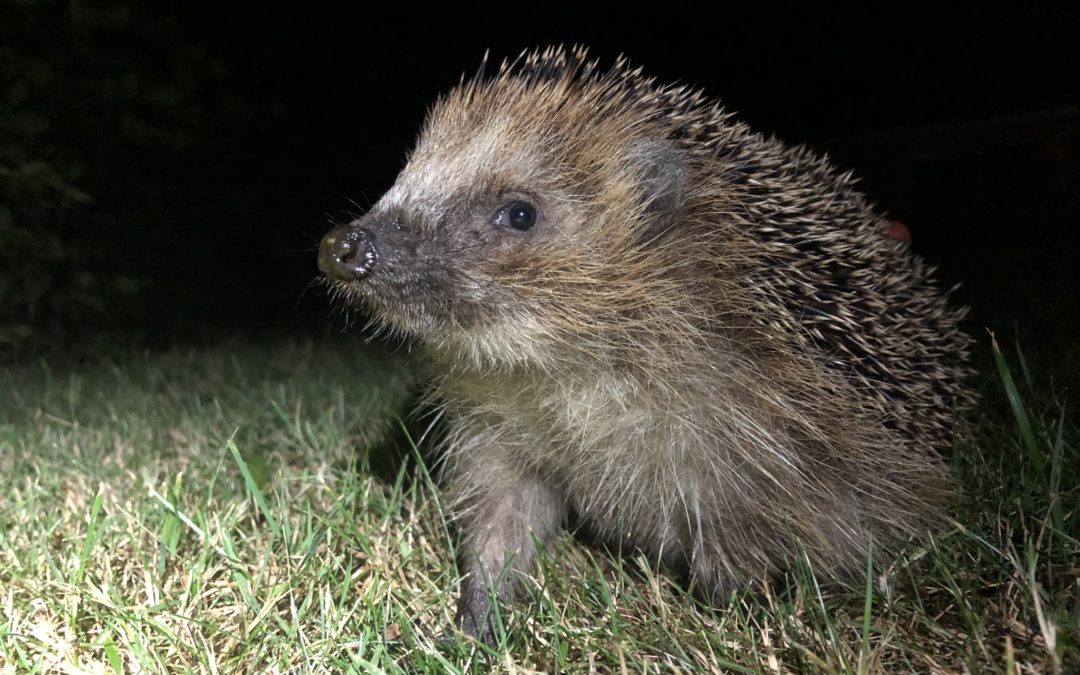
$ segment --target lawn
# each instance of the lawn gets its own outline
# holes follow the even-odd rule
[[[427,464],[429,442],[413,444],[399,419],[415,389],[403,357],[356,341],[259,346],[238,342],[211,349],[132,354],[129,358],[65,364],[46,362],[0,369],[0,673],[526,672],[1080,672],[1080,455],[1073,412],[1011,344],[1003,357],[981,349],[983,404],[971,415],[971,432],[951,453],[958,484],[949,527],[910,545],[891,567],[851,589],[821,587],[806,568],[760,593],[735,596],[726,607],[707,607],[650,560],[599,550],[568,536],[543,553],[540,571],[520,606],[502,617],[501,643],[494,650],[447,635],[456,589],[453,537]]]

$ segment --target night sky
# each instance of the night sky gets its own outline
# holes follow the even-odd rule
[[[1080,308],[1076,266],[1080,197],[1080,4],[1016,5],[1017,14],[988,14],[984,5],[919,12],[891,2],[884,9],[829,13],[810,3],[739,3],[704,18],[698,10],[660,2],[650,13],[531,3],[497,3],[428,10],[411,3],[386,3],[377,10],[352,2],[289,7],[185,4],[184,9],[156,7],[72,23],[66,2],[47,11],[5,6],[5,20],[18,23],[18,52],[55,62],[67,86],[51,87],[47,104],[56,119],[49,133],[78,149],[83,164],[79,185],[94,196],[73,231],[104,267],[139,280],[140,292],[114,301],[91,325],[164,345],[239,331],[255,337],[340,333],[344,325],[319,287],[304,291],[316,275],[315,248],[331,217],[364,209],[391,185],[432,101],[477,66],[488,48],[494,61],[548,43],[585,44],[606,64],[622,53],[663,81],[681,81],[702,87],[757,130],[813,146],[862,177],[865,190],[883,210],[908,224],[917,250],[938,265],[945,284],[963,283],[956,297],[972,306],[971,332],[988,327],[1052,349],[1080,351],[1073,331]],[[111,105],[99,82],[150,93],[136,105]]]

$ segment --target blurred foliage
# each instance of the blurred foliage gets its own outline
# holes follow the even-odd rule
[[[222,116],[245,117],[243,100],[221,101],[227,70],[222,60],[211,57],[196,28],[170,17],[155,14],[154,6],[127,0],[108,2],[39,2],[0,0],[0,197],[0,355],[112,340],[102,333],[123,324],[124,315],[138,315],[152,281],[146,265],[161,265],[168,252],[152,251],[145,230],[160,225],[148,203],[154,167],[178,164],[180,155]]]

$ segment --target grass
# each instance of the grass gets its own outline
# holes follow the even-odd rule
[[[908,549],[891,568],[851,590],[824,589],[807,568],[760,594],[733,597],[725,608],[703,606],[650,561],[606,553],[565,537],[543,553],[537,578],[519,607],[500,618],[506,629],[498,649],[440,639],[451,618],[456,581],[453,546],[434,483],[411,449],[403,461],[384,461],[412,383],[398,360],[365,346],[294,344],[266,347],[236,344],[201,352],[180,351],[62,368],[41,363],[0,371],[0,673],[524,672],[1076,672],[1080,667],[1080,527],[1076,430],[1057,401],[1045,402],[1016,349],[1006,358],[997,349],[972,438],[952,454],[958,487],[953,526]]]

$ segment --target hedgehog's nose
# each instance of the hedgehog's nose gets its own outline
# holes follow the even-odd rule
[[[336,227],[324,236],[319,247],[319,269],[333,279],[343,281],[350,281],[362,278],[370,274],[378,260],[378,250],[376,246],[374,234],[366,228],[359,228],[345,225]]]

